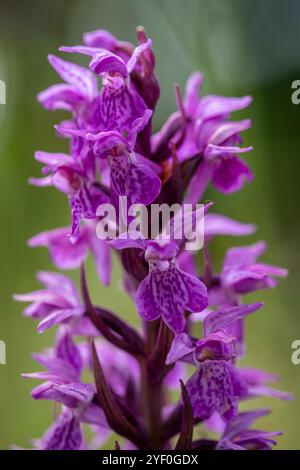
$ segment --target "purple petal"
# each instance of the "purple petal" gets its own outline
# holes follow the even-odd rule
[[[48,247],[51,259],[55,266],[60,269],[73,269],[79,267],[86,256],[88,247],[88,239],[85,232],[79,234],[76,243],[72,244],[68,235],[70,230],[67,228],[61,228],[45,232],[43,232],[35,236],[28,241],[29,246],[34,247],[42,246],[44,247]]]
[[[68,391],[68,384],[65,389],[60,390],[60,385],[56,385],[55,383],[49,382],[45,382],[45,383],[34,388],[31,393],[33,399],[38,400],[48,400],[53,401],[57,403],[62,404],[68,408],[73,409],[77,408],[85,402],[82,400],[82,395],[74,396]],[[71,386],[75,386],[72,383]]]
[[[103,52],[100,47],[93,47],[81,45],[77,46],[61,46],[58,51],[69,53],[81,54],[83,55],[92,56],[92,57],[97,54]]]
[[[227,141],[235,136],[241,132],[250,128],[251,126],[251,120],[247,119],[240,121],[235,122],[233,121],[222,121],[217,127],[210,138],[208,144],[213,144],[218,146],[221,145],[226,145]]]
[[[215,332],[210,334],[204,338],[197,341],[195,351],[195,359],[200,362],[202,362],[207,359],[219,360],[223,359],[227,361],[233,359],[236,355],[236,338],[224,330],[220,329]]]
[[[95,73],[99,75],[105,72],[113,72],[121,74],[125,79],[128,74],[127,70],[126,65],[122,59],[114,53],[107,51],[103,51],[96,54],[92,59],[88,67]]]
[[[82,442],[82,438],[79,421],[70,411],[65,409],[49,429],[43,437],[41,445],[43,450],[79,450],[81,446]]]
[[[43,163],[47,165],[46,170],[55,169],[59,166],[66,165],[66,166],[70,166],[74,165],[74,159],[70,155],[63,153],[53,153],[41,151],[36,151],[35,154],[35,158],[38,162]]]
[[[76,87],[82,94],[84,96],[90,99],[94,98],[97,92],[98,87],[96,78],[92,75],[90,71],[85,68],[78,65],[63,60],[53,55],[49,55],[48,58],[49,61],[52,66],[64,81]]]
[[[251,96],[246,96],[238,98],[232,97],[227,97],[212,95],[207,95],[201,99],[197,116],[201,117],[202,120],[211,119],[231,114],[232,112],[243,109],[249,106],[252,100]]]
[[[59,331],[57,339],[56,348],[56,354],[58,358],[68,363],[75,369],[79,375],[81,371],[83,365],[82,363],[82,359],[79,348],[73,340],[70,334],[67,332],[62,331],[62,332]]]
[[[52,386],[55,390],[71,398],[77,402],[87,404],[85,403],[90,403],[95,393],[92,384],[74,383],[69,383],[67,384],[58,385]]]
[[[228,158],[221,158],[217,164],[214,168],[212,178],[212,182],[215,187],[221,192],[225,194],[229,194],[240,190],[243,187],[245,180],[252,181],[253,177],[252,173],[250,169],[247,164],[237,157],[232,156]]]
[[[137,119],[143,117],[147,107],[144,101],[134,88],[129,86],[127,83],[120,84],[120,75],[116,75],[110,78],[109,85],[104,82],[100,97],[100,113],[102,125],[102,128],[108,131],[118,131],[122,134],[131,135],[133,124]]]
[[[294,395],[288,392],[277,390],[269,386],[265,385],[254,385],[248,387],[249,396],[259,397],[260,396],[264,396],[278,399],[282,400],[286,400],[290,401],[294,399]]]
[[[220,440],[216,447],[216,450],[234,450],[238,451],[242,450],[246,450],[245,448],[235,444],[228,439],[223,439],[221,440]]]
[[[31,177],[28,179],[28,183],[34,186],[41,187],[47,187],[52,186],[52,177],[50,176],[46,176],[48,177],[41,178],[37,178]]]
[[[276,374],[257,369],[249,368],[241,368],[240,372],[246,382],[250,385],[254,385],[263,384],[266,382],[277,382],[279,378],[280,377]]]
[[[95,47],[100,47],[105,49],[112,50],[116,47],[118,42],[116,38],[108,31],[100,29],[101,30],[97,30],[90,32],[88,32],[84,33],[83,37],[83,41],[86,46]]]
[[[136,47],[135,48],[131,56],[126,65],[128,73],[131,73],[134,69],[138,60],[143,52],[150,48],[151,48],[152,43],[151,39],[149,39],[141,44],[140,44]]]
[[[38,332],[42,333],[46,330],[58,324],[62,323],[68,319],[75,317],[81,316],[85,312],[85,308],[83,307],[74,307],[76,308],[67,309],[55,310],[49,315],[40,322],[37,328]]]
[[[208,161],[210,161],[220,156],[232,156],[232,155],[245,153],[253,150],[253,147],[245,147],[227,146],[229,145],[224,146],[220,146],[212,144],[208,144],[206,148],[204,153],[205,157]]]
[[[178,360],[188,355],[194,351],[194,346],[193,346],[189,337],[186,333],[182,333],[175,335],[174,339],[172,343],[171,348],[167,356],[166,363],[168,365],[174,363]]]
[[[39,282],[43,284],[47,289],[67,299],[69,304],[76,306],[80,304],[80,299],[75,285],[73,281],[68,277],[62,274],[53,272],[39,271],[37,274],[37,278]]]
[[[111,251],[108,243],[95,237],[90,237],[90,248],[95,260],[96,264],[97,271],[99,278],[103,285],[108,286],[110,283],[112,267]]]
[[[261,241],[249,246],[246,246],[230,248],[227,252],[224,262],[223,266],[223,270],[228,269],[239,268],[239,267],[254,263],[259,257],[263,254],[266,249],[266,242]]]
[[[263,303],[255,303],[246,305],[236,306],[229,307],[215,311],[209,314],[204,320],[204,326],[203,324],[204,332],[204,336],[207,336],[212,333],[222,328],[226,328],[228,326],[232,323],[243,318],[248,315],[260,309],[263,305]]]
[[[108,198],[100,191],[95,188],[88,188],[86,184],[83,184],[77,194],[71,197],[70,201],[72,209],[72,216],[71,239],[71,243],[76,243],[78,239],[79,233],[79,229],[80,221],[83,219],[91,220],[96,219],[96,214],[98,206],[108,202]]]
[[[42,354],[33,353],[32,355],[33,359],[49,370],[45,372],[40,372],[32,374],[26,374],[26,377],[31,378],[35,378],[41,380],[50,380],[56,383],[73,382],[78,380],[78,370],[70,363],[57,357],[52,357]]]
[[[193,116],[196,112],[199,100],[200,89],[202,85],[204,78],[203,74],[199,72],[194,72],[187,81],[185,91],[185,109],[188,116]]]
[[[147,205],[154,201],[160,192],[161,183],[159,177],[147,166],[128,161],[127,157],[120,157],[122,156],[113,158],[111,165],[111,182],[115,191],[118,196],[127,196],[129,200],[127,205],[140,204]]]
[[[172,263],[168,269],[164,271],[157,270],[153,271],[150,270],[149,274],[140,284],[137,291],[135,302],[139,313],[144,320],[151,321],[157,319],[162,316],[165,322],[174,332],[179,333],[183,332],[185,325],[185,321],[184,312],[186,309],[192,312],[202,311],[207,305],[207,293],[205,285],[199,280],[177,268],[176,264]]]
[[[191,180],[187,193],[185,200],[186,203],[194,204],[198,203],[201,198],[202,198],[204,193],[211,178],[213,170],[212,166],[207,162],[202,162],[198,167],[195,172]]]
[[[109,242],[109,245],[118,250],[121,250],[129,248],[135,248],[143,250],[146,250],[148,242],[143,238],[141,233],[142,232],[129,230]]]
[[[199,369],[191,378],[187,383],[186,387],[190,397],[195,417],[205,420],[211,417],[213,413],[217,411],[224,419],[229,420],[237,415],[237,410],[238,398],[246,393],[246,388],[235,369],[230,364],[225,361],[215,361],[207,360],[200,364]]]
[[[256,228],[254,224],[249,224],[241,223],[230,218],[222,215],[209,213],[210,214],[205,215],[204,224],[205,237],[208,238],[218,235],[240,236],[249,235],[255,232]]]
[[[84,97],[74,86],[62,84],[58,84],[50,87],[44,91],[40,92],[37,97],[38,101],[42,104],[45,109],[51,111],[62,109],[63,110],[71,111],[78,105],[83,103]]]
[[[39,290],[35,291],[23,294],[14,294],[13,298],[17,301],[26,302],[37,302],[42,303],[49,304],[53,306],[60,307],[58,306],[65,307],[68,305],[64,299],[55,293],[47,290]]]
[[[80,417],[80,421],[84,423],[87,423],[97,425],[105,428],[109,428],[103,409],[99,407],[99,406],[92,403],[85,407],[84,410],[81,412]]]
[[[229,422],[223,434],[229,439],[233,438],[249,428],[253,422],[257,419],[265,416],[270,413],[271,409],[259,409],[255,410],[241,413],[233,420]]]

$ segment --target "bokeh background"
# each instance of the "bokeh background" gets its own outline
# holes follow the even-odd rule
[[[236,116],[253,118],[253,129],[245,134],[245,143],[254,145],[254,152],[247,158],[257,178],[241,192],[225,198],[212,191],[209,196],[215,201],[215,210],[247,222],[254,222],[260,227],[256,235],[244,240],[215,240],[213,247],[217,267],[228,245],[245,243],[259,239],[267,239],[269,248],[264,260],[289,268],[291,274],[275,291],[259,293],[251,298],[265,301],[267,306],[262,311],[247,320],[247,355],[245,364],[273,371],[281,376],[280,387],[295,393],[295,401],[290,403],[264,399],[255,404],[272,407],[273,414],[260,423],[267,429],[284,431],[284,436],[278,439],[278,449],[300,449],[300,367],[291,363],[291,342],[300,338],[300,259],[299,246],[300,160],[299,149],[300,107],[291,103],[291,82],[300,78],[300,3],[296,0],[128,0],[43,0],[0,0],[0,78],[7,84],[7,105],[0,105],[0,242],[1,264],[0,303],[0,338],[7,344],[7,365],[0,365],[0,449],[7,449],[12,443],[27,447],[31,438],[40,437],[51,422],[53,409],[49,403],[33,402],[29,393],[34,383],[20,379],[21,372],[37,370],[30,353],[51,345],[52,333],[39,335],[36,331],[34,322],[21,316],[22,305],[14,303],[11,298],[14,292],[24,292],[38,287],[33,274],[39,269],[52,269],[47,253],[42,249],[29,250],[25,241],[39,231],[66,225],[70,222],[66,198],[53,189],[38,189],[27,185],[27,177],[39,175],[40,168],[33,158],[34,150],[66,151],[66,142],[56,138],[52,126],[63,117],[60,113],[49,114],[37,105],[35,94],[58,80],[45,59],[48,53],[55,53],[60,44],[80,44],[82,32],[101,28],[108,29],[119,38],[134,41],[135,25],[143,24],[152,38],[157,56],[157,69],[161,85],[161,99],[155,122],[157,129],[175,106],[172,84],[175,80],[182,86],[192,70],[199,69],[206,73],[204,92],[228,95],[252,94],[254,99],[251,109]],[[126,300],[119,289],[120,272],[115,267],[113,286],[107,289],[98,285],[93,266],[89,264],[89,277],[94,299],[137,322],[132,304]]]

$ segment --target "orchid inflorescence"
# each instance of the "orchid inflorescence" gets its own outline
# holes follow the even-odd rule
[[[119,198],[126,197],[129,204],[141,204],[150,208],[151,204],[196,204],[203,200],[209,183],[224,196],[236,192],[253,179],[251,170],[241,157],[243,153],[251,151],[252,147],[241,147],[240,133],[251,126],[250,120],[231,121],[231,113],[246,108],[251,102],[251,97],[199,96],[203,78],[200,72],[193,73],[187,81],[185,95],[175,86],[177,108],[157,133],[152,133],[152,121],[160,93],[151,41],[141,26],[137,30],[137,46],[117,39],[107,31],[99,30],[84,34],[83,45],[59,48],[63,53],[80,54],[90,57],[88,69],[50,54],[49,62],[64,82],[50,87],[37,96],[46,110],[64,110],[70,112],[71,118],[55,126],[57,134],[70,142],[69,154],[37,151],[34,158],[43,165],[41,179],[31,178],[30,182],[40,187],[53,186],[67,195],[71,211],[71,227],[59,228],[38,234],[29,240],[30,247],[46,246],[55,267],[61,270],[80,268],[80,289],[63,273],[39,271],[37,278],[43,287],[39,290],[15,296],[16,300],[30,302],[23,314],[39,320],[38,332],[57,327],[55,347],[32,356],[46,370],[23,375],[43,382],[32,390],[33,399],[54,401],[62,409],[44,436],[33,444],[36,449],[98,449],[117,433],[116,449],[236,450],[272,448],[279,432],[268,432],[250,428],[255,420],[269,413],[268,408],[239,412],[238,402],[261,396],[290,399],[292,395],[273,389],[266,383],[277,380],[276,376],[260,370],[240,367],[237,362],[244,354],[244,322],[246,316],[259,310],[263,303],[244,304],[244,294],[276,286],[276,277],[286,277],[286,270],[257,261],[266,249],[265,242],[230,248],[225,255],[221,272],[215,275],[211,264],[209,242],[215,236],[247,236],[255,231],[255,225],[242,223],[212,212],[210,202],[205,204],[203,261],[196,259],[197,253],[185,249],[185,239],[148,239],[118,236],[113,240],[98,239],[96,230],[99,205],[109,203],[117,208]],[[89,252],[93,256],[101,284],[109,285],[112,267],[111,257],[115,250],[122,266],[124,291],[133,299],[142,325],[139,331],[115,313],[92,303],[83,264]],[[87,370],[93,373],[89,383],[82,378]],[[88,440],[85,431],[87,425],[93,433]]]

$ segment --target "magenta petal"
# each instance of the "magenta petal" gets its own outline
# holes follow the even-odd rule
[[[204,331],[204,335],[207,336],[212,333],[222,328],[225,328],[234,322],[241,319],[250,314],[255,312],[263,306],[263,303],[256,303],[247,305],[235,306],[229,307],[218,310],[211,313],[204,319],[204,326],[203,324]]]
[[[64,81],[76,87],[82,94],[84,96],[91,99],[96,95],[98,87],[96,79],[90,71],[85,68],[78,65],[63,60],[53,55],[49,55],[48,58],[49,61],[52,66]]]
[[[223,439],[221,440],[220,440],[216,447],[216,450],[232,450],[230,451],[234,450],[238,451],[242,450],[244,451],[247,449],[245,448],[233,443],[233,442],[228,439]]]
[[[94,390],[91,384],[75,383],[67,383],[69,384],[55,385],[54,384],[53,388],[61,393],[70,397],[75,400],[79,403],[90,403],[94,395]]]
[[[214,168],[212,177],[212,181],[215,187],[221,192],[225,194],[229,194],[240,190],[243,186],[245,181],[247,180],[250,182],[253,178],[252,172],[246,163],[244,163],[241,159],[231,156],[227,158],[221,158],[217,164]]]
[[[294,395],[288,392],[283,391],[275,389],[272,387],[265,385],[252,385],[254,386],[249,386],[248,391],[250,396],[258,397],[263,396],[274,398],[282,400],[286,400],[290,401],[294,399]]]
[[[75,195],[70,198],[70,202],[72,209],[72,219],[71,234],[70,238],[72,243],[76,243],[78,239],[79,235],[79,228],[81,220],[84,219],[88,220],[91,219],[96,219],[96,215],[97,209],[99,205],[108,202],[108,198],[99,190],[95,188],[90,188],[83,184],[79,190]]]
[[[46,176],[48,177],[41,178],[37,178],[31,177],[28,179],[28,183],[34,186],[41,187],[47,187],[52,186],[52,177],[50,176]]]
[[[59,51],[63,52],[79,54],[90,56],[92,56],[92,57],[98,53],[102,52],[101,48],[97,47],[93,47],[81,45],[77,46],[60,46]]]
[[[220,121],[220,123],[215,130],[210,138],[208,143],[218,146],[227,144],[229,139],[231,139],[241,132],[250,128],[251,126],[251,120],[247,119],[240,121]]]
[[[199,369],[191,378],[187,383],[186,387],[190,397],[195,417],[205,420],[211,417],[214,412],[218,412],[224,419],[229,420],[237,415],[238,397],[246,395],[246,387],[241,380],[236,371],[227,361],[219,361],[207,360],[200,364]]]
[[[118,196],[127,196],[129,200],[127,205],[138,204],[142,204],[147,205],[154,201],[160,192],[161,183],[159,178],[148,166],[128,161],[127,158],[115,157],[112,162],[112,167],[111,180],[113,188]]]
[[[48,430],[42,439],[41,446],[43,450],[79,450],[81,446],[82,442],[82,438],[79,420],[73,415],[71,411],[65,409]]]
[[[85,311],[84,307],[74,307],[76,308],[69,309],[55,310],[49,315],[40,322],[37,329],[39,333],[43,333],[46,330],[60,323],[63,323],[64,321],[73,317],[81,316],[84,312]]]
[[[111,250],[107,241],[101,240],[95,237],[90,237],[90,248],[95,260],[96,264],[97,271],[99,278],[103,285],[107,286],[110,284],[112,265]]]
[[[249,106],[252,100],[251,96],[244,96],[239,98],[231,97],[227,97],[212,95],[208,95],[200,99],[201,100],[198,113],[202,120],[211,119],[228,115],[235,111],[243,109]]]
[[[258,258],[263,254],[266,249],[266,243],[262,241],[261,241],[249,246],[234,247],[229,249],[226,254],[223,267],[224,272],[228,269],[238,268],[242,266],[247,266],[245,265],[253,264],[256,260]]]
[[[128,230],[130,231],[124,233],[117,237],[113,240],[109,241],[109,245],[118,250],[121,250],[129,248],[135,248],[143,250],[146,250],[147,246],[147,240],[143,239],[141,236],[141,232],[136,231],[132,231]]]
[[[125,78],[128,74],[126,66],[124,62],[120,57],[113,53],[108,51],[102,51],[95,55],[92,59],[89,65],[90,69],[95,73],[99,75],[105,72],[116,72],[120,74]]]
[[[247,224],[236,221],[228,217],[222,215],[209,213],[210,214],[205,215],[204,224],[205,237],[210,238],[217,235],[242,236],[253,234],[256,229],[255,225],[251,224]]]
[[[224,433],[225,436],[230,439],[238,435],[242,432],[250,427],[253,422],[260,418],[265,416],[270,413],[271,409],[256,409],[258,410],[249,411],[240,413],[235,419],[228,423]]]
[[[194,72],[188,79],[186,84],[185,93],[185,104],[184,102],[186,112],[188,116],[193,116],[196,112],[199,100],[200,89],[202,85],[204,78],[203,74],[199,72]]]
[[[105,49],[112,50],[116,47],[118,42],[116,38],[108,31],[100,29],[101,30],[97,30],[90,32],[88,32],[84,33],[83,37],[83,41],[86,46],[93,47],[100,47]]]
[[[40,92],[37,97],[38,100],[43,106],[46,110],[52,111],[60,109],[70,111],[75,107],[84,101],[84,97],[75,87],[71,85],[62,84],[58,84],[50,87],[44,91]]]
[[[60,295],[66,299],[72,305],[77,306],[80,302],[79,296],[75,285],[73,281],[68,277],[62,274],[54,272],[44,271],[39,271],[36,276],[39,282],[43,284],[47,289]]]
[[[38,400],[50,400],[60,404],[62,404],[71,409],[75,409],[79,407],[85,401],[79,400],[77,396],[74,396],[66,391],[64,389],[60,390],[60,385],[55,385],[57,384],[51,382],[47,382],[43,384],[38,386],[33,389],[31,394],[33,399]]]
[[[126,65],[128,73],[131,73],[134,69],[139,58],[144,51],[150,48],[151,48],[152,43],[151,39],[149,39],[145,42],[140,44],[136,47],[135,48],[131,56]]]
[[[189,337],[186,333],[181,333],[176,335],[175,335],[174,339],[172,343],[171,348],[169,352],[166,360],[166,364],[168,365],[173,363],[194,351],[194,346],[193,346]]]
[[[99,406],[92,403],[91,403],[86,407],[82,411],[80,415],[80,421],[84,423],[94,424],[105,428],[109,428],[104,412]]]
[[[78,377],[83,367],[81,354],[79,348],[73,340],[70,334],[66,332],[59,330],[57,338],[56,347],[56,354],[58,358],[67,363],[77,371]]]
[[[52,261],[57,268],[62,269],[72,269],[80,266],[81,262],[85,259],[88,247],[87,240],[85,235],[79,236],[76,243],[72,244],[68,236],[69,230],[68,228],[61,228],[41,233],[28,240],[28,245],[32,247],[48,247]]]
[[[208,144],[208,145],[205,150],[204,154],[205,158],[209,161],[219,156],[224,156],[222,157],[231,156],[236,154],[240,154],[248,152],[253,150],[253,147],[240,147],[225,145],[220,145],[220,146],[212,144]]]
[[[185,325],[185,321],[184,312],[187,308],[190,312],[203,310],[207,305],[207,293],[206,288],[202,282],[190,275],[182,271],[172,262],[169,268],[164,271],[150,269],[149,275],[140,283],[136,296],[135,301],[139,314],[146,320],[151,321],[157,319],[162,316],[164,321],[174,332],[179,333],[183,332]]]

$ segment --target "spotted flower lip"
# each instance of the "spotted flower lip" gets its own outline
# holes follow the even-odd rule
[[[237,407],[239,399],[247,395],[247,388],[245,383],[240,376],[235,368],[228,361],[222,360],[205,360],[199,367],[199,368],[189,380],[186,386],[193,407],[194,415],[203,420],[210,418],[216,410],[222,416],[224,420],[228,421],[232,419],[236,416],[238,411]]]

